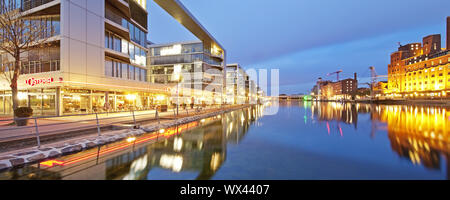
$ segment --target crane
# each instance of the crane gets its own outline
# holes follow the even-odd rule
[[[339,74],[343,72],[343,70],[341,70],[327,74],[327,76],[330,76],[334,74],[337,74],[337,80],[339,83]]]
[[[371,72],[372,84],[375,84],[376,80],[379,79],[384,78],[388,78],[388,76],[386,75],[378,75],[375,69],[376,68],[372,66],[370,67],[369,68]]]
[[[374,97],[374,89],[377,79],[385,78],[389,78],[388,77],[387,75],[378,75],[375,69],[375,67],[371,66],[369,68],[371,72],[371,78],[372,80],[370,84],[371,92],[371,98],[373,101]]]

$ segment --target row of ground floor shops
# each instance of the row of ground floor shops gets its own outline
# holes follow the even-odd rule
[[[150,110],[162,106],[173,107],[177,104],[183,107],[188,107],[214,105],[219,105],[218,98],[209,98],[180,95],[180,98],[171,94],[151,93],[125,91],[105,91],[64,87],[51,88],[20,90],[18,94],[19,107],[32,107],[34,116],[57,116],[77,114],[115,112],[137,110]],[[0,115],[7,116],[11,116],[13,112],[12,105],[12,92],[8,91],[0,91]]]

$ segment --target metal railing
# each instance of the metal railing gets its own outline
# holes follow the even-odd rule
[[[94,130],[96,129],[98,138],[102,135],[101,128],[116,125],[130,125],[135,129],[141,128],[137,121],[152,121],[156,120],[159,126],[161,123],[161,119],[173,119],[178,121],[179,118],[194,115],[199,115],[231,107],[230,105],[224,106],[217,105],[211,106],[195,106],[192,109],[190,105],[185,107],[181,106],[178,113],[176,113],[176,107],[171,106],[166,112],[163,112],[164,116],[161,116],[162,113],[156,109],[136,111],[135,110],[116,112],[90,113],[88,114],[78,114],[59,116],[40,116],[25,118],[13,118],[0,120],[0,127],[0,141],[5,142],[25,139],[36,138],[37,147],[41,148],[41,137],[56,134],[56,135],[65,133],[69,130],[77,131]],[[15,126],[13,122],[17,122],[23,120],[35,122],[32,124],[28,124],[25,126]],[[12,122],[6,126],[5,122]],[[6,134],[8,134],[8,137],[1,137]],[[53,126],[60,126],[58,127],[52,127]]]

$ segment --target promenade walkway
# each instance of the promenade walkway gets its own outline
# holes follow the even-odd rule
[[[96,114],[91,115],[73,116],[66,116],[51,118],[47,118],[37,119],[39,135],[42,143],[46,143],[65,140],[86,135],[94,135],[98,134]],[[137,125],[144,124],[158,123],[155,110],[147,111],[134,111],[134,119],[132,112],[108,113],[98,114],[98,120],[101,132],[123,129],[133,128],[135,120]],[[0,127],[0,152],[8,151],[15,148],[26,147],[32,145],[36,145],[36,128],[34,120],[29,120],[28,126],[23,127],[19,127],[12,125],[7,125],[12,122],[12,118],[11,121],[1,122]],[[158,117],[161,122],[189,116],[193,116],[210,112],[214,112],[226,108],[231,108],[234,106],[226,106],[221,108],[220,106],[215,106],[198,109],[186,109],[179,108],[179,114],[177,117],[175,109],[170,109],[166,112],[158,113]]]

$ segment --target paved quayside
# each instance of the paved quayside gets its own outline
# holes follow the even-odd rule
[[[2,170],[26,164],[39,162],[51,158],[55,158],[60,156],[78,152],[95,147],[122,140],[126,139],[126,138],[139,136],[148,133],[150,133],[178,125],[187,123],[219,115],[228,112],[248,107],[248,105],[243,105],[239,106],[235,106],[212,112],[191,116],[184,117],[177,119],[162,121],[160,123],[156,122],[149,124],[143,125],[138,129],[129,129],[113,131],[103,132],[101,136],[94,135],[84,136],[77,138],[53,143],[42,146],[39,149],[36,147],[7,152],[0,154],[0,170]]]

